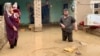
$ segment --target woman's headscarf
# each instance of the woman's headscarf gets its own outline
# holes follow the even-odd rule
[[[12,14],[10,12],[12,5],[10,2],[6,2],[4,5],[4,11],[7,12],[8,16],[11,16]]]

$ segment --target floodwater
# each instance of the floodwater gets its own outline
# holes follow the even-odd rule
[[[64,43],[62,40],[61,29],[59,27],[53,26],[49,26],[51,27],[47,27],[43,28],[43,32],[33,32],[28,30],[24,31],[19,31],[19,35],[18,46],[13,49],[11,49],[9,48],[9,44],[8,42],[0,52],[0,56],[100,56],[100,37],[98,36],[93,35],[82,31],[78,31],[73,33],[74,42],[70,43],[66,41]],[[70,47],[74,47],[74,46],[78,48],[73,52],[72,53],[64,51],[64,48]],[[75,53],[77,52],[81,53],[79,54]]]

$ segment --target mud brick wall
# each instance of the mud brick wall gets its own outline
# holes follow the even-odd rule
[[[80,21],[84,21],[86,19],[87,15],[92,13],[92,10],[90,5],[89,5],[91,1],[92,0],[76,0],[76,13],[75,11],[76,15],[75,14],[78,24]]]
[[[0,16],[0,51],[6,43],[7,42],[5,30],[5,26],[4,17],[2,16]]]

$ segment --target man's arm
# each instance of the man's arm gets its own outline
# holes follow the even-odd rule
[[[74,25],[75,31],[79,30],[78,29],[77,22],[75,22]]]
[[[63,28],[65,28],[65,25],[64,25],[61,17],[60,22],[60,26]]]
[[[72,17],[72,21],[71,21],[74,26],[74,28],[77,32],[78,28],[77,23],[75,19],[75,18]]]

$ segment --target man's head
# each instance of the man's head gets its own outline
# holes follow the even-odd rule
[[[64,13],[65,16],[68,16],[69,12],[68,13],[68,9],[64,9],[63,13]]]

